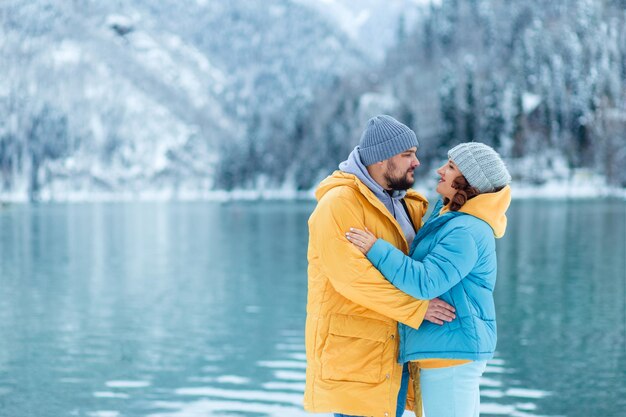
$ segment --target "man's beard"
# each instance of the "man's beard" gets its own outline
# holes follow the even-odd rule
[[[392,176],[391,172],[397,168],[390,160],[388,164],[387,170],[384,174],[385,179],[392,190],[404,191],[410,188],[414,183],[414,179],[410,180],[408,176],[408,171],[402,176],[396,177]]]

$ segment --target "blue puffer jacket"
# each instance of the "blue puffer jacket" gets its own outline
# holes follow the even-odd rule
[[[497,270],[495,239],[503,236],[506,228],[506,211],[510,203],[510,186],[497,192],[482,194],[470,200],[457,212],[444,211],[441,215],[442,200],[437,203],[430,218],[419,231],[413,243],[409,257],[382,239],[378,239],[367,254],[368,258],[392,284],[402,291],[418,299],[432,299],[437,297],[455,306],[457,318],[441,326],[425,321],[417,330],[400,323],[400,362],[429,358],[439,358],[481,360],[491,359],[495,350],[497,335],[493,291],[495,286]]]

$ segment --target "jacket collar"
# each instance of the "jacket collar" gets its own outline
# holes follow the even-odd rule
[[[395,226],[400,236],[404,237],[404,233],[398,222],[372,190],[367,186],[355,175],[338,170],[322,181],[315,192],[315,196],[318,201],[329,191],[334,188],[341,186],[347,186],[353,188],[365,197],[381,214],[389,219]],[[408,189],[404,198],[414,204],[407,204],[412,220],[417,228],[421,223],[421,218],[418,218],[417,211],[420,204],[423,208],[424,213],[428,206],[428,201],[421,195],[412,189]]]
[[[498,192],[480,194],[469,200],[460,208],[458,212],[468,214],[478,218],[486,222],[492,229],[496,238],[500,238],[504,236],[506,230],[507,222],[506,212],[511,203],[511,189],[508,185]],[[447,205],[441,208],[440,215],[449,212]]]

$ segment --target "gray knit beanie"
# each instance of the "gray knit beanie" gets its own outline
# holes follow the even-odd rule
[[[358,148],[361,161],[366,167],[377,162],[385,160],[395,155],[403,152],[413,147],[418,147],[419,145],[416,135],[410,128],[388,115],[379,115],[370,119],[361,137]]]
[[[482,193],[492,192],[510,183],[511,177],[504,163],[497,152],[489,146],[482,143],[475,142],[461,143],[448,151],[448,158],[453,161],[459,169],[470,185],[476,188]]]

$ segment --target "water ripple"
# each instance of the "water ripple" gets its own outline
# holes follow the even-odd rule
[[[107,392],[101,391],[103,392],[95,392],[94,391],[93,396],[97,398],[110,398],[127,399],[131,397],[127,394],[123,393]]]
[[[257,363],[260,366],[271,368],[290,369],[296,368],[297,369],[306,369],[306,363],[301,361],[261,361]]]
[[[260,401],[279,404],[286,403],[286,404],[301,405],[303,396],[300,394],[291,394],[279,392],[240,390],[231,390],[208,387],[197,387],[195,388],[180,388],[174,391],[177,395],[186,396],[203,396],[227,399],[236,399],[246,401]]]
[[[148,381],[136,380],[118,380],[116,381],[108,381],[104,384],[108,387],[113,388],[142,388],[149,387],[152,383]]]
[[[233,412],[240,413],[252,413],[264,415],[270,417],[311,417],[311,414],[303,411],[301,407],[290,406],[275,404],[248,402],[235,402],[207,400],[205,399],[187,403],[174,403],[160,402],[152,404],[156,408],[173,409],[176,411],[149,414],[148,417],[174,417],[207,416],[215,417],[222,416],[232,416]]]

